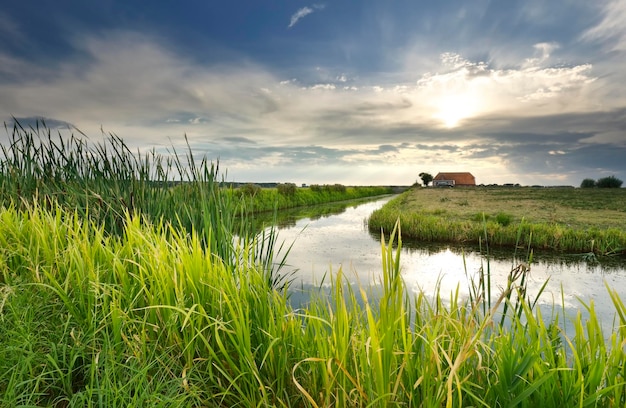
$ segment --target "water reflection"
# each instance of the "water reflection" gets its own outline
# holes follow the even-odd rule
[[[259,231],[263,228],[269,225],[274,225],[281,229],[296,227],[298,220],[306,219],[310,221],[315,221],[327,217],[344,213],[349,208],[355,208],[365,203],[375,201],[382,200],[379,196],[377,199],[368,198],[323,204],[314,206],[302,207],[291,209],[283,209],[275,213],[269,212],[257,213],[254,217],[254,224]]]
[[[293,274],[293,288],[310,288],[329,284],[328,273],[335,273],[341,267],[349,284],[366,286],[378,284],[381,279],[381,266],[380,235],[370,233],[366,224],[367,217],[392,197],[387,197],[374,200],[344,203],[307,209],[303,212],[296,210],[282,212],[278,240],[293,245],[287,259],[289,265],[283,270]],[[579,255],[556,254],[545,252],[534,252],[528,283],[529,294],[537,293],[546,280],[550,280],[539,303],[549,317],[554,304],[565,306],[566,313],[573,315],[581,309],[579,299],[587,302],[594,301],[597,313],[610,323],[614,315],[614,309],[605,287],[605,282],[626,301],[626,261],[624,257],[605,259],[600,262],[587,262]],[[494,289],[505,287],[509,271],[519,262],[526,261],[527,255],[523,249],[515,254],[512,250],[490,249],[488,258],[478,247],[428,244],[404,240],[401,256],[401,269],[408,289],[414,292],[423,291],[427,294],[433,294],[438,287],[443,297],[457,289],[462,296],[469,295],[469,279],[475,279],[481,268],[490,272]],[[294,298],[305,295],[294,292]],[[266,226],[271,217],[264,221]]]

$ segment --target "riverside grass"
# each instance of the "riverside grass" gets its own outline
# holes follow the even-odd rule
[[[249,207],[252,212],[266,212],[281,209],[310,206],[341,201],[354,200],[369,197],[392,194],[393,190],[389,187],[381,186],[360,186],[356,187],[352,186],[339,191],[327,190],[316,191],[308,187],[297,188],[292,194],[281,194],[277,188],[266,188],[260,189],[251,196],[248,196],[239,189],[233,191],[236,196],[249,202]]]
[[[103,134],[103,142],[90,145],[85,141],[86,136],[78,137],[58,131],[56,135],[40,120],[32,127],[24,128],[17,120],[11,130],[4,124],[9,138],[7,145],[1,145],[0,178],[0,204],[6,205],[12,201],[19,205],[36,201],[46,204],[55,201],[103,223],[107,232],[118,233],[122,231],[125,211],[135,211],[154,220],[164,219],[188,230],[208,228],[213,235],[227,234],[218,242],[229,242],[227,235],[234,232],[242,236],[254,235],[258,232],[250,221],[253,213],[355,199],[392,193],[391,188],[380,186],[345,187],[341,189],[325,189],[297,188],[290,194],[280,194],[276,188],[254,189],[254,194],[246,194],[244,189],[228,188],[228,183],[219,180],[219,164],[210,163],[205,157],[197,161],[190,148],[183,155],[172,148],[164,155],[154,150],[133,153],[121,138],[114,134]],[[222,256],[231,248],[216,248]]]
[[[477,243],[486,237],[491,246],[532,246],[537,249],[547,249],[565,252],[611,255],[626,254],[626,189],[529,188],[477,187],[473,188],[412,188],[389,202],[369,217],[369,228],[375,231],[391,231],[399,218],[405,238],[436,242]]]
[[[48,207],[56,203],[102,225],[107,233],[118,234],[123,232],[126,212],[137,213],[150,220],[162,220],[187,231],[197,230],[203,238],[210,236],[211,252],[228,262],[235,257],[234,243],[256,239],[261,244],[253,255],[269,269],[281,269],[283,259],[274,259],[275,233],[265,233],[265,226],[255,222],[253,212],[276,210],[283,208],[390,193],[386,187],[351,187],[342,192],[312,192],[308,189],[300,189],[290,196],[279,195],[275,189],[264,189],[253,196],[248,196],[219,180],[219,163],[214,164],[206,159],[196,160],[190,147],[183,155],[171,147],[165,156],[154,149],[133,153],[122,139],[113,133],[103,134],[103,142],[92,144],[86,143],[87,136],[79,132],[81,137],[59,131],[55,135],[42,119],[26,129],[16,119],[12,129],[5,123],[9,143],[0,145],[0,205],[8,206],[12,203],[19,207],[36,202]],[[275,271],[271,279],[277,283],[282,280]]]
[[[140,216],[127,214],[123,235],[108,235],[103,227],[57,205],[46,209],[36,204],[25,208],[0,208],[0,406],[109,407],[146,406],[248,407],[253,406],[313,407],[392,406],[457,407],[539,406],[622,407],[626,402],[626,307],[611,288],[606,289],[616,308],[617,321],[609,335],[601,325],[591,303],[582,305],[590,317],[573,316],[573,332],[564,332],[559,326],[560,314],[545,318],[529,297],[519,295],[520,277],[512,271],[509,286],[489,300],[477,290],[472,300],[459,298],[458,291],[445,298],[438,292],[432,298],[423,293],[410,294],[401,279],[399,230],[381,241],[382,293],[375,298],[368,288],[349,286],[341,269],[330,276],[331,295],[314,295],[308,306],[296,310],[289,304],[287,291],[270,285],[263,268],[248,261],[254,244],[236,247],[238,263],[230,265],[208,251],[197,232],[185,233],[164,222],[151,223]],[[501,314],[506,313],[506,323],[500,324]]]

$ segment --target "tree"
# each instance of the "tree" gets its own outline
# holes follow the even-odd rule
[[[580,186],[582,188],[591,188],[596,187],[596,183],[595,180],[588,178],[587,178],[583,180]]]
[[[254,196],[260,192],[262,188],[258,185],[251,183],[247,183],[239,188],[242,193],[243,194],[249,196]]]
[[[614,176],[608,176],[610,177],[601,178],[597,180],[596,185],[597,187],[602,188],[619,188],[622,186],[623,182],[622,180],[618,179]]]
[[[276,187],[278,191],[278,193],[287,196],[291,196],[295,195],[296,191],[297,188],[295,183],[281,183],[283,184],[278,184]]]
[[[419,177],[420,177],[424,185],[424,186],[428,186],[429,183],[433,180],[433,176],[432,175],[428,173],[422,172],[423,173],[419,173]]]

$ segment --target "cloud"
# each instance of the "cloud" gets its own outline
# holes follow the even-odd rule
[[[620,158],[624,154],[626,105],[619,95],[605,93],[611,88],[604,78],[596,78],[590,64],[568,65],[550,63],[555,44],[540,44],[527,50],[531,58],[522,56],[516,64],[501,68],[490,61],[472,60],[457,53],[446,53],[426,72],[417,70],[399,82],[376,76],[349,80],[354,87],[346,91],[343,75],[328,75],[327,81],[304,86],[298,78],[277,76],[268,68],[242,59],[228,64],[208,65],[163,45],[157,38],[126,31],[112,31],[75,40],[76,56],[47,67],[14,58],[12,64],[1,67],[12,80],[0,79],[0,113],[25,118],[45,116],[50,124],[70,123],[88,135],[99,135],[101,127],[120,135],[132,147],[172,146],[183,149],[185,133],[194,152],[219,159],[234,180],[259,181],[339,182],[351,184],[415,181],[416,162],[425,171],[472,171],[481,182],[549,183],[559,175],[573,179],[576,166],[589,173],[596,168],[623,178],[626,172]],[[595,165],[586,152],[604,159]]]
[[[593,27],[585,31],[582,36],[583,40],[598,42],[604,42],[608,41],[611,45],[611,50],[616,51],[626,51],[626,26],[624,23],[626,20],[626,3],[622,0],[613,0],[607,2],[603,5],[601,13],[602,15],[601,21]]]
[[[325,6],[321,4],[314,4],[313,6],[309,7],[304,7],[300,9],[295,13],[291,16],[290,25],[289,23],[288,28],[291,28],[297,24],[299,20],[312,13],[317,10],[321,10],[325,8]]]
[[[30,128],[34,129],[39,128],[45,128],[53,130],[60,130],[73,129],[74,127],[73,125],[64,121],[49,118],[39,117],[16,117],[8,122],[7,126],[11,127],[16,126],[24,128]]]

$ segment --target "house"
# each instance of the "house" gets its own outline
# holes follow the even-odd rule
[[[433,186],[447,186],[451,187],[456,186],[476,186],[475,177],[471,173],[467,172],[455,172],[453,173],[439,173],[434,177],[433,182]]]

